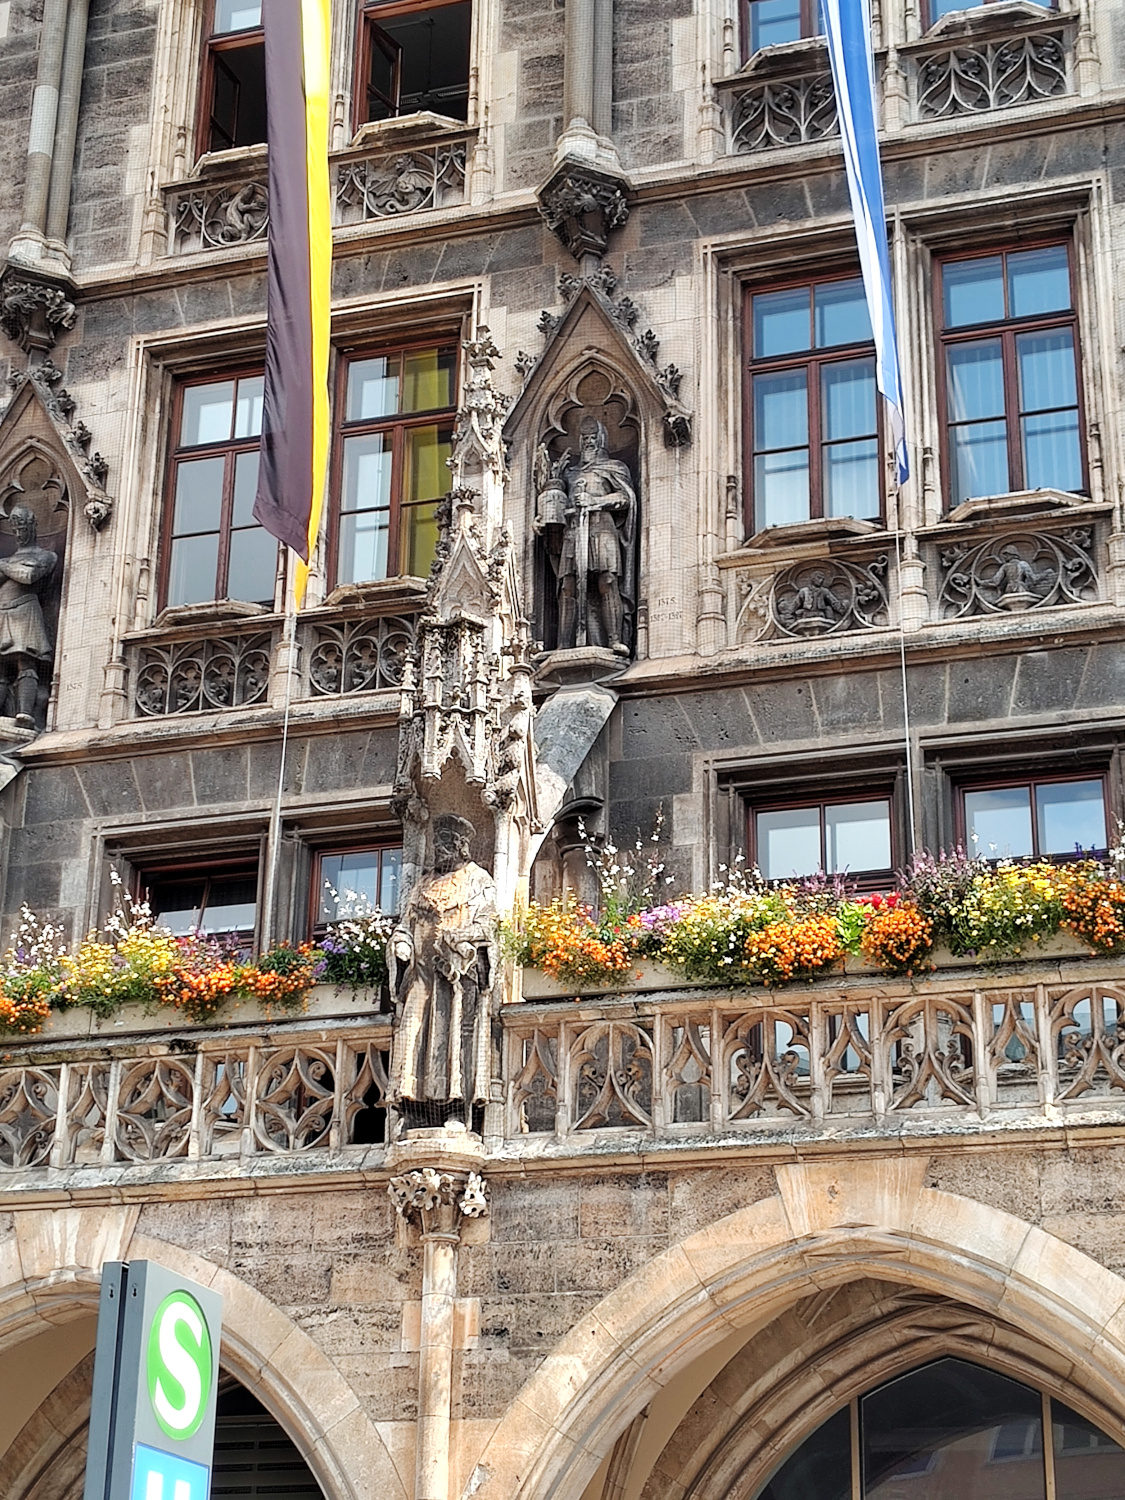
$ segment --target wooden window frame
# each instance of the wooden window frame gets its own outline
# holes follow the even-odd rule
[[[806,40],[821,35],[818,24],[819,0],[799,0],[800,8],[800,40]],[[751,47],[752,26],[751,21],[751,8],[755,0],[739,0],[739,10],[741,37],[741,59],[744,66],[756,53]]]
[[[965,808],[965,794],[980,791],[1028,788],[1030,795],[1029,801],[1033,852],[1029,855],[1010,856],[1014,860],[1032,859],[1053,863],[1067,863],[1076,857],[1075,851],[1044,853],[1038,850],[1038,820],[1034,793],[1037,786],[1082,781],[1099,782],[1101,786],[1103,813],[1108,847],[1110,828],[1109,774],[1107,768],[1076,768],[1039,774],[996,776],[979,779],[968,777],[955,783],[954,816],[956,841],[969,855],[980,854],[992,863],[1010,857],[998,854],[993,860],[983,852],[969,848],[968,824]]]
[[[205,892],[209,892],[215,878],[244,873],[248,876],[252,868],[256,879],[254,928],[245,941],[257,946],[262,923],[263,873],[262,851],[260,846],[256,849],[247,848],[244,854],[234,853],[222,857],[211,854],[190,855],[187,851],[178,857],[155,857],[151,860],[131,861],[133,872],[134,896],[148,903],[151,886],[163,882],[203,880]],[[201,914],[207,913],[206,897],[201,908]]]
[[[825,847],[825,809],[830,806],[868,802],[885,803],[888,809],[891,863],[888,867],[872,870],[839,872],[838,877],[861,891],[878,891],[887,887],[902,862],[895,785],[889,781],[884,787],[866,786],[850,791],[845,787],[821,797],[767,798],[748,800],[746,806],[746,838],[750,866],[759,868],[758,854],[757,816],[762,813],[817,808],[820,816],[820,840],[822,864],[819,870],[800,876],[770,877],[770,884],[776,884],[820,876],[831,882],[838,876],[823,870]]]
[[[208,0],[200,74],[199,107],[197,111],[196,154],[201,156],[216,150],[239,149],[235,147],[215,147],[211,143],[214,120],[214,97],[216,64],[225,52],[237,50],[253,45],[264,45],[264,29],[262,25],[244,30],[216,34],[214,30],[216,0]]]
[[[309,941],[325,934],[328,924],[319,921],[320,895],[323,888],[322,875],[322,863],[324,858],[355,853],[382,853],[386,851],[397,850],[401,853],[404,847],[401,836],[397,842],[391,837],[383,839],[376,838],[346,842],[331,842],[313,847],[310,851],[312,863],[306,927]],[[400,882],[400,898],[404,893]],[[388,912],[387,916],[396,915]]]
[[[387,581],[404,576],[401,570],[403,507],[401,500],[406,429],[446,423],[452,426],[456,419],[460,372],[460,337],[452,331],[448,337],[438,336],[372,346],[358,345],[341,349],[337,364],[334,398],[335,406],[330,474],[331,518],[329,541],[328,575],[334,588],[339,586],[340,540],[345,439],[384,432],[392,432],[392,461],[388,531]],[[449,349],[454,353],[453,402],[451,406],[418,413],[397,413],[384,417],[347,421],[347,382],[352,363],[430,348]]]
[[[161,609],[167,607],[168,588],[171,565],[177,470],[182,461],[223,455],[224,459],[223,497],[218,531],[220,541],[215,603],[231,597],[228,592],[234,491],[235,457],[244,452],[252,452],[260,447],[261,437],[231,438],[219,443],[184,446],[180,440],[185,392],[192,387],[234,381],[236,385],[235,399],[237,403],[237,381],[262,376],[262,365],[237,366],[177,380],[172,405],[172,433],[178,436],[170,443],[165,484],[158,576],[158,602]]]
[[[753,298],[757,295],[808,287],[811,310],[815,286],[859,279],[858,271],[792,278],[777,282],[747,283],[743,289],[743,335],[745,354],[743,365],[744,500],[744,524],[748,537],[761,529],[757,526],[754,486],[755,452],[753,385],[755,375],[798,369],[816,370],[816,379],[807,378],[807,398],[809,469],[809,512],[804,521],[824,519],[823,451],[826,445],[821,435],[821,397],[819,367],[865,357],[876,358],[875,340],[803,350],[789,354],[756,358],[753,353]],[[875,410],[879,484],[879,509],[875,524],[886,526],[887,496],[883,403],[876,391]]]
[[[390,118],[399,118],[401,114],[401,47],[379,26],[379,18],[390,19],[413,13],[430,11],[458,4],[462,0],[365,0],[361,0],[358,13],[358,26],[353,83],[353,132],[370,122],[368,99],[371,48],[374,43],[394,50],[394,98],[386,100],[391,109]],[[467,60],[466,89],[468,93],[472,62],[471,57]]]
[[[944,511],[948,513],[963,501],[953,497],[953,471],[949,412],[947,351],[955,345],[999,337],[1001,341],[1004,388],[1004,419],[1006,428],[1010,494],[1026,489],[1020,424],[1019,389],[1015,349],[1018,335],[1069,327],[1073,337],[1079,442],[1083,487],[1078,493],[1089,496],[1089,469],[1082,353],[1078,308],[1078,292],[1073,237],[1051,237],[1043,239],[1004,241],[970,253],[947,252],[933,258],[932,298],[939,348],[937,388],[938,414],[941,437],[941,469]],[[1071,309],[1021,318],[1008,318],[946,329],[942,275],[945,265],[1001,256],[1005,301],[1008,296],[1007,255],[1062,246],[1067,250]]]

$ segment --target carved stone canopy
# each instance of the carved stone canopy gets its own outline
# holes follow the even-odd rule
[[[0,276],[0,325],[8,338],[26,352],[33,350],[48,351],[53,347],[60,331],[74,327],[77,315],[70,284],[9,264]]]
[[[62,371],[48,358],[25,372],[17,372],[9,378],[10,400],[0,413],[0,464],[4,455],[19,447],[25,435],[39,435],[47,448],[57,451],[70,475],[67,488],[76,496],[84,494],[83,513],[95,533],[109,520],[114,502],[105,489],[110,466],[98,451],[91,452],[93,436],[82,420],[76,420],[77,404],[62,384]]]
[[[617,280],[604,264],[592,276],[561,278],[560,292],[569,305],[559,319],[547,312],[540,324],[546,336],[541,356],[528,370],[526,381],[504,423],[504,435],[510,441],[532,411],[540,409],[550,385],[558,379],[557,372],[572,364],[579,352],[592,348],[606,351],[607,361],[619,369],[642,400],[660,420],[667,447],[689,446],[692,438],[692,416],[679,399],[683,374],[672,364],[660,368],[658,357],[660,341],[652,329],[636,333],[641,311],[628,297],[613,298]]]
[[[629,213],[624,180],[584,164],[566,161],[558,165],[538,192],[541,213],[546,223],[577,261],[585,255],[605,256],[610,232],[626,223]]]

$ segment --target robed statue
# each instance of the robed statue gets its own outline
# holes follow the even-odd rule
[[[558,604],[558,648],[567,649],[589,645],[606,648],[627,657],[635,599],[635,548],[637,498],[628,465],[609,456],[607,429],[598,419],[588,415],[580,422],[578,459],[568,451],[552,464],[543,447],[536,460],[537,504],[534,529],[542,536],[555,578]]]
[[[52,662],[53,650],[39,593],[58,565],[55,552],[39,546],[36,517],[27,506],[15,505],[8,518],[18,544],[15,552],[0,561],[0,658],[8,669],[8,689],[17,726],[31,729],[36,727],[35,713],[40,683],[40,666]]]
[[[433,871],[416,883],[387,948],[390,985],[396,1011],[389,1097],[402,1111],[408,1126],[460,1116],[471,1126],[471,1107],[487,1102],[491,1075],[491,1001],[497,970],[496,921],[496,888],[491,875],[469,857],[475,829],[466,819],[442,813],[433,822]]]

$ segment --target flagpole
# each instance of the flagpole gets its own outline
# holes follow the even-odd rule
[[[282,826],[282,811],[290,721],[294,670],[297,607],[295,582],[287,569],[286,588],[286,603],[282,635],[282,654],[285,676],[284,704],[278,775],[274,800],[267,832],[267,854],[261,938],[262,950],[267,950],[273,945],[273,936],[277,926],[275,911],[279,878]]]

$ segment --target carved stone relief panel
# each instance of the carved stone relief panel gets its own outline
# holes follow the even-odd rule
[[[467,145],[464,140],[386,156],[378,156],[342,164],[338,171],[336,185],[337,223],[353,223],[445,207],[462,202],[464,197]]]
[[[1036,609],[1093,602],[1099,595],[1092,526],[1073,526],[1057,531],[1009,531],[975,544],[963,539],[940,550],[937,558],[941,580],[938,611],[943,620],[983,614],[1018,613]]]
[[[816,72],[797,77],[759,81],[730,93],[729,100],[732,151],[737,154],[749,154],[776,148],[804,144],[839,135],[839,127],[835,95],[830,73]]]
[[[312,697],[378,691],[401,686],[406,661],[413,649],[415,626],[413,618],[395,617],[310,623],[305,633],[304,643],[308,658],[309,693]]]
[[[739,642],[772,639],[806,639],[849,632],[883,628],[889,624],[888,557],[883,553],[862,560],[818,558],[789,565],[770,577],[756,577],[748,570],[736,575],[739,599],[734,638]]]
[[[917,59],[918,118],[927,120],[1021,105],[1069,93],[1065,36],[1062,31],[1048,31],[993,40],[972,41],[924,55]]]
[[[267,697],[272,649],[272,633],[259,631],[218,637],[184,638],[134,645],[128,653],[134,715],[140,717],[187,713],[211,712],[263,703]]]

